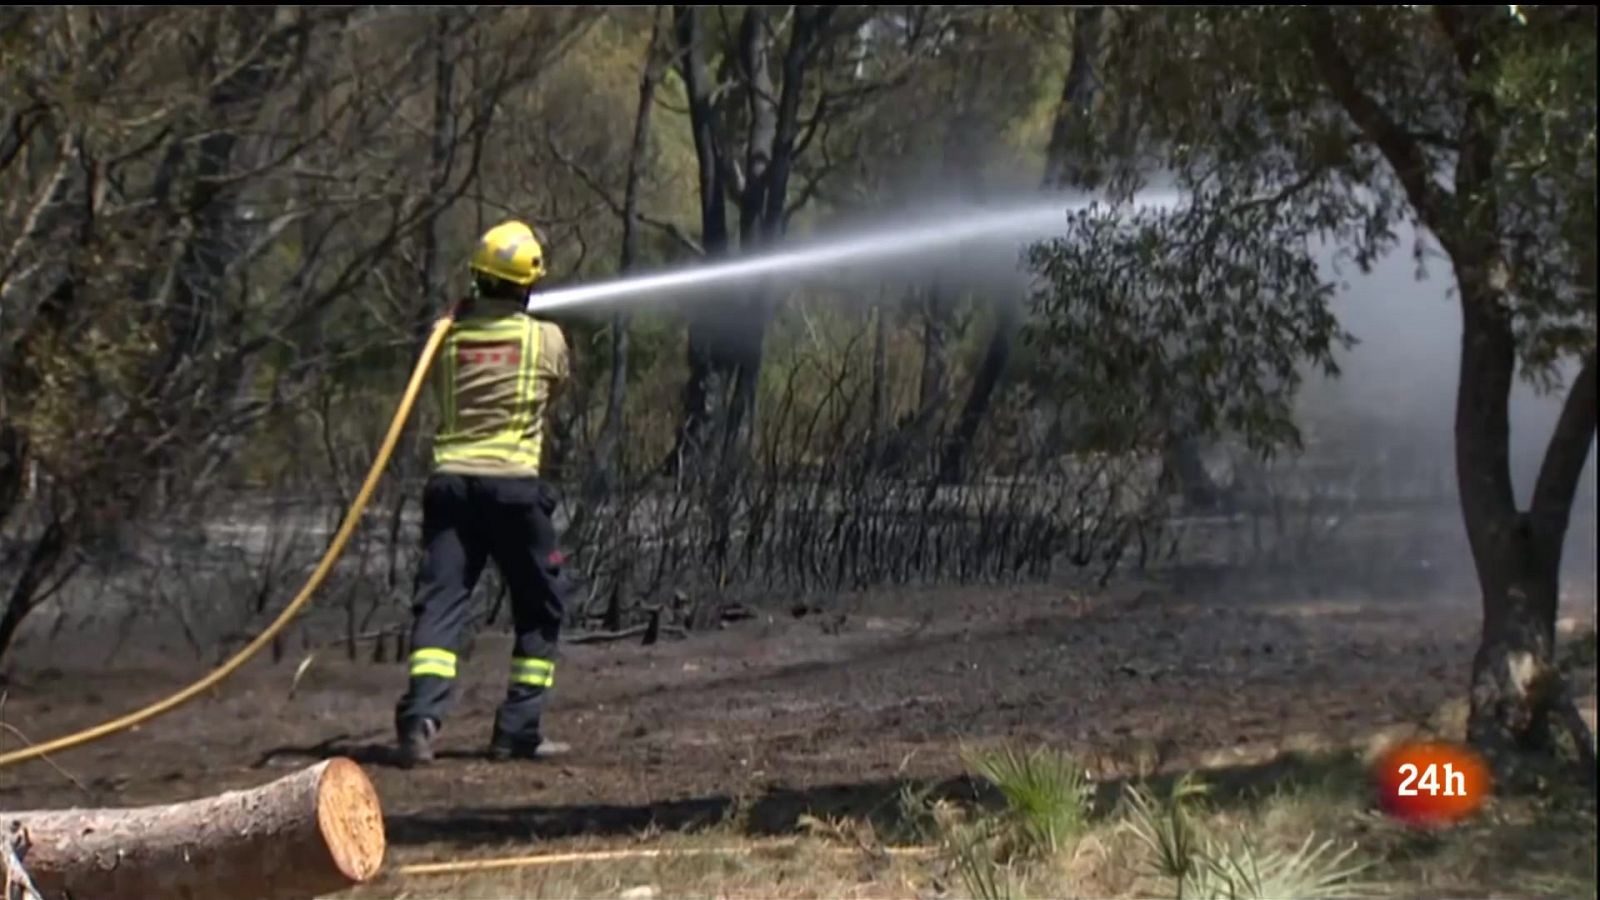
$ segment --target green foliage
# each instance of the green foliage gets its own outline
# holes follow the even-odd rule
[[[1008,746],[993,751],[970,751],[963,754],[968,766],[1000,790],[1007,802],[1009,823],[1015,847],[1024,854],[1053,855],[1064,851],[1085,829],[1094,795],[1094,788],[1081,764],[1070,755],[1050,748],[1039,747],[1023,750]]]
[[[1476,86],[1490,96],[1502,120],[1496,195],[1500,199],[1517,279],[1518,319],[1523,361],[1530,374],[1548,386],[1561,359],[1595,346],[1596,165],[1596,33],[1592,7],[1585,22],[1570,13],[1562,15],[1546,9],[1530,10],[1505,23],[1491,62],[1475,77]]]
[[[1595,27],[1592,7],[1524,7],[1519,18],[1504,8],[1386,7],[1284,7],[1230,6],[1143,11],[1124,17],[1106,83],[1113,106],[1138,127],[1107,130],[1096,152],[1112,163],[1123,186],[1153,177],[1206,197],[1245,199],[1279,208],[1274,217],[1294,224],[1289,238],[1322,240],[1365,267],[1395,248],[1397,227],[1417,222],[1443,244],[1455,269],[1502,262],[1496,277],[1516,320],[1519,355],[1530,374],[1547,374],[1555,360],[1594,346],[1594,214]],[[1193,217],[1186,233],[1217,227],[1207,218]],[[1266,239],[1258,246],[1265,259],[1284,250]],[[1225,217],[1229,206],[1202,200]]]
[[[1322,281],[1301,222],[1280,215],[1273,205],[1217,194],[1181,211],[1145,210],[1131,216],[1115,209],[1093,208],[1069,216],[1066,236],[1034,248],[1030,260],[1044,281],[1035,298],[1035,317],[1023,336],[1034,355],[1035,377],[1052,387],[1050,400],[1073,411],[1103,449],[1161,445],[1176,438],[1232,432],[1262,452],[1298,442],[1292,404],[1306,362],[1336,373],[1333,351],[1350,343],[1326,305],[1332,289]]]
[[[1172,881],[1180,886],[1196,875],[1196,858],[1199,853],[1199,836],[1189,803],[1206,792],[1205,784],[1187,774],[1174,784],[1168,796],[1159,800],[1144,788],[1130,787],[1124,795],[1130,809],[1127,826],[1148,852],[1147,861],[1153,874]]]
[[[1185,895],[1200,900],[1272,900],[1285,897],[1352,898],[1377,896],[1373,888],[1354,879],[1369,868],[1369,864],[1350,861],[1357,849],[1354,845],[1334,853],[1331,839],[1314,844],[1311,834],[1293,850],[1263,850],[1256,839],[1247,834],[1230,843],[1213,844],[1202,858],[1203,867]]]
[[[1345,898],[1374,896],[1374,886],[1356,880],[1372,864],[1354,860],[1355,846],[1334,852],[1332,840],[1317,842],[1311,834],[1291,850],[1265,846],[1260,838],[1243,831],[1231,839],[1222,837],[1197,814],[1193,804],[1207,792],[1202,782],[1187,775],[1174,784],[1167,796],[1159,799],[1144,787],[1129,787],[1125,793],[1127,806],[1126,827],[1146,850],[1146,865],[1152,874],[1171,883],[1177,900],[1271,900],[1289,897]]]

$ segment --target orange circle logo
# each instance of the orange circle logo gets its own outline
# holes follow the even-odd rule
[[[1388,751],[1377,761],[1374,772],[1381,804],[1388,814],[1412,824],[1426,826],[1450,824],[1471,816],[1479,810],[1492,791],[1492,780],[1487,766],[1480,755],[1466,746],[1440,742],[1416,742],[1403,744]]]

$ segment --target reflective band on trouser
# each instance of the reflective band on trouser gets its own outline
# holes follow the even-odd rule
[[[548,688],[553,686],[553,676],[554,664],[546,659],[513,657],[511,669],[511,682],[519,684]]]
[[[453,652],[437,648],[422,648],[414,651],[410,657],[410,677],[433,676],[450,679],[455,678],[457,673],[457,656]]]

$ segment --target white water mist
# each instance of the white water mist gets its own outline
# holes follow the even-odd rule
[[[923,218],[936,220],[929,224],[892,224],[854,231],[815,242],[808,242],[765,253],[756,253],[725,262],[695,265],[672,271],[632,276],[597,284],[558,289],[529,297],[528,312],[545,312],[640,296],[657,297],[684,291],[784,275],[792,275],[913,255],[943,246],[983,240],[1037,241],[1062,233],[1068,213],[1091,205],[1093,199],[1038,201],[999,209],[976,211],[970,209],[930,211]],[[1174,193],[1144,195],[1135,202],[1142,206],[1172,207],[1179,198]]]

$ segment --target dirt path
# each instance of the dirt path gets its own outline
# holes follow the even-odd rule
[[[1087,600],[1050,590],[942,590],[883,594],[798,620],[787,614],[738,623],[718,633],[646,647],[630,644],[568,647],[560,668],[548,729],[577,749],[563,761],[496,765],[475,757],[487,737],[508,651],[504,638],[485,635],[464,667],[463,689],[441,741],[445,758],[429,769],[406,772],[382,764],[403,669],[317,658],[290,696],[297,659],[251,666],[217,695],[129,733],[63,754],[53,767],[39,760],[0,772],[0,808],[165,802],[255,783],[324,755],[344,752],[371,763],[397,851],[408,857],[500,842],[689,827],[742,809],[753,831],[786,830],[800,811],[866,811],[892,796],[896,777],[947,778],[960,774],[960,746],[1013,740],[1057,743],[1105,770],[1142,758],[1183,766],[1265,758],[1281,748],[1361,739],[1384,727],[1424,722],[1463,687],[1477,629],[1475,604],[1438,600],[1351,597],[1267,602],[1218,595],[1186,598],[1128,588]],[[108,719],[181,684],[183,674],[168,667],[106,671],[65,668],[19,673],[8,687],[3,721],[36,740]],[[1593,622],[1594,595],[1568,598],[1563,614]]]

